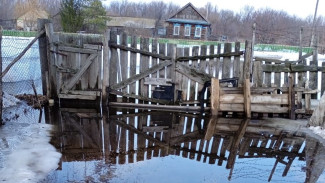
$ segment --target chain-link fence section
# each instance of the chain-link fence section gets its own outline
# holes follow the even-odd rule
[[[38,42],[35,42],[32,46],[24,55],[9,71],[3,78],[3,91],[10,94],[14,95],[21,94],[33,94],[33,89],[32,84],[34,83],[36,87],[38,93],[41,94],[42,90],[41,74],[39,54],[39,49]],[[2,50],[3,70],[21,53],[34,38],[36,34],[35,32],[6,31],[4,30],[2,40]]]

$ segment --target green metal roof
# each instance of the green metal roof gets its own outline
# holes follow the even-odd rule
[[[168,19],[167,22],[180,23],[196,24],[197,25],[209,25],[211,24],[205,21],[197,20],[183,19],[179,19],[171,18],[173,19]]]

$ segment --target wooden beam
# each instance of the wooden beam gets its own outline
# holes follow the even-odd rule
[[[110,50],[108,42],[109,42],[110,36],[110,29],[107,29],[104,34],[103,40],[103,71],[102,88],[102,101],[104,105],[107,102],[108,96],[106,92],[106,89],[109,85],[109,58]]]
[[[239,145],[246,131],[246,129],[250,121],[250,119],[246,119],[242,121],[240,126],[232,142],[228,159],[226,167],[228,169],[233,168],[235,163],[237,153],[239,150]]]
[[[85,62],[85,63],[78,72],[78,73],[75,74],[70,80],[63,84],[62,88],[62,92],[65,94],[67,94],[70,89],[78,82],[80,78],[85,72],[89,67],[93,61],[97,56],[97,52],[95,53],[90,55]]]
[[[325,67],[319,67],[316,65],[312,65],[308,66],[299,64],[300,65],[293,65],[275,64],[263,64],[262,66],[263,72],[305,72],[309,71],[314,72],[325,72]]]
[[[166,66],[170,65],[173,63],[170,61],[163,61],[165,62],[161,62],[161,63],[154,66],[144,72],[143,72],[125,80],[119,83],[112,86],[110,87],[113,89],[117,90],[125,87],[130,84],[139,80],[145,77],[154,72],[158,71]]]
[[[127,93],[125,92],[121,92],[116,90],[112,90],[112,88],[109,92],[109,93],[122,96],[125,97],[132,98],[144,101],[157,103],[164,104],[171,104],[171,101],[158,99],[145,97],[143,96],[132,94]]]
[[[149,85],[159,85],[172,86],[172,79],[166,78],[167,79],[163,78],[152,78],[146,77],[144,81],[144,84]]]
[[[267,94],[263,95],[251,94],[251,104],[280,104],[278,105],[284,104],[288,105],[288,95],[286,94]],[[244,102],[244,95],[242,94],[223,94],[225,95],[220,95],[220,103],[225,104],[243,104]]]
[[[123,103],[115,102],[114,102],[110,102],[109,105],[111,107],[119,107],[124,108],[122,107],[129,108],[135,108],[146,109],[157,110],[174,111],[179,112],[183,111],[188,112],[200,112],[201,108],[198,106],[184,106],[166,105],[161,105],[143,104]],[[210,110],[210,107],[206,107],[205,109],[206,111]]]
[[[289,118],[291,119],[295,119],[295,92],[293,91],[294,83],[294,74],[292,73],[290,73],[289,80],[289,90],[288,94],[289,108]]]
[[[252,42],[246,40],[245,44],[245,48],[244,63],[243,72],[243,76],[239,76],[242,77],[243,77],[243,81],[245,84],[246,80],[245,82],[246,79],[250,79],[251,73],[251,66],[252,68],[251,62],[252,58],[251,60],[252,52]]]
[[[195,69],[191,68],[188,66],[182,63],[179,63],[179,61],[176,65],[176,71],[190,78],[190,79],[195,81],[201,84],[203,84],[207,81],[208,81],[213,77],[210,75]]]
[[[58,48],[59,51],[71,52],[78,53],[90,54],[94,54],[98,52],[97,50],[92,49],[88,49],[84,48],[76,47],[63,46],[59,45]]]
[[[214,116],[218,115],[219,104],[221,102],[219,101],[220,97],[219,95],[220,95],[219,83],[219,79],[213,78],[211,80],[211,100],[210,98],[211,102],[211,114]]]
[[[134,48],[121,45],[120,45],[113,43],[109,43],[109,46],[115,48],[121,49],[126,51],[130,51],[135,53],[139,53],[146,56],[150,56],[156,58],[158,58],[162,60],[171,60],[171,57],[162,55],[163,54],[156,54],[151,52],[138,49]]]
[[[206,132],[204,138],[204,140],[211,140],[211,139],[215,133],[216,126],[218,122],[218,117],[216,116],[212,116],[209,120],[209,121]]]
[[[200,60],[211,59],[225,57],[240,56],[244,54],[243,50],[238,52],[234,52],[219,54],[207,55],[203,56],[199,56],[183,57],[179,57],[178,56],[177,61],[183,61],[196,60]]]
[[[244,84],[244,110],[247,118],[251,118],[251,93],[250,88],[251,88],[250,84],[250,80],[248,79],[246,79]]]

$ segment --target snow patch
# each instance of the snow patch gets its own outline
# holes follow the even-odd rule
[[[8,94],[9,93],[4,92],[3,95],[3,108],[6,108],[17,105],[20,101],[20,100],[13,96]]]
[[[315,126],[311,126],[308,128],[314,132],[312,133],[314,133],[320,136],[325,139],[325,131],[322,127],[318,126],[314,127]]]
[[[9,154],[5,160],[4,166],[0,170],[0,181],[10,183],[20,182],[22,183],[37,182],[47,176],[47,175],[51,170],[55,170],[58,166],[59,161],[61,156],[51,144],[49,144],[50,138],[50,131],[53,125],[45,124],[39,124],[35,123],[25,127],[26,129],[24,130],[27,134],[17,146],[10,147],[6,149]],[[12,137],[6,137],[9,138],[20,138],[12,134]],[[7,146],[12,146],[9,142]]]

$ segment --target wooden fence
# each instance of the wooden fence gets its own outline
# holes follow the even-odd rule
[[[98,111],[91,109],[81,109],[65,108],[51,114],[54,122],[58,124],[58,131],[54,136],[52,143],[56,145],[63,155],[62,161],[89,160],[106,158],[107,163],[118,164],[134,163],[139,161],[148,160],[155,157],[162,157],[170,155],[175,155],[204,163],[215,164],[219,166],[224,166],[228,169],[233,170],[237,158],[273,158],[276,160],[273,168],[270,172],[269,179],[270,181],[278,164],[284,164],[282,176],[286,176],[293,161],[301,160],[305,160],[306,152],[309,157],[314,156],[318,156],[316,151],[309,151],[318,144],[310,140],[306,142],[304,135],[291,127],[290,131],[280,127],[278,127],[288,125],[278,121],[249,120],[225,118],[203,118],[197,115],[183,113],[157,112],[140,111],[136,113],[132,110],[114,111],[110,111],[109,116],[105,111],[102,117]],[[311,163],[309,163],[310,170],[317,168]],[[231,179],[232,171],[230,171],[229,179]],[[297,130],[301,129],[296,126]]]
[[[121,33],[107,31],[104,36],[96,35],[68,34],[54,33],[51,24],[45,24],[46,34],[49,41],[48,53],[50,59],[45,59],[44,64],[48,61],[49,68],[42,68],[43,80],[49,97],[68,99],[98,100],[102,97],[111,106],[142,107],[148,107],[152,106],[161,108],[173,106],[178,109],[183,106],[183,110],[202,112],[202,105],[207,111],[211,105],[210,100],[211,89],[204,92],[212,78],[217,78],[221,81],[227,79],[237,79],[238,87],[243,87],[247,79],[251,81],[246,85],[253,87],[250,91],[263,91],[255,95],[268,94],[280,94],[273,97],[287,98],[288,102],[276,104],[283,108],[275,111],[283,110],[291,119],[300,114],[307,115],[312,114],[311,100],[320,88],[324,92],[325,68],[317,65],[317,52],[308,53],[295,61],[283,61],[265,58],[252,58],[252,42],[246,41],[244,50],[240,50],[240,42],[234,44],[228,43],[213,45],[205,45],[181,48],[176,45],[161,43],[156,39],[133,36]],[[305,59],[313,55],[313,61],[306,66]],[[318,72],[322,73],[321,86],[317,86],[318,82]],[[271,106],[269,110],[260,112],[268,115],[274,113]],[[271,99],[263,104],[267,105],[273,105]],[[220,87],[230,87],[227,83]],[[223,112],[237,112],[231,110]],[[110,95],[109,101],[106,99]]]

